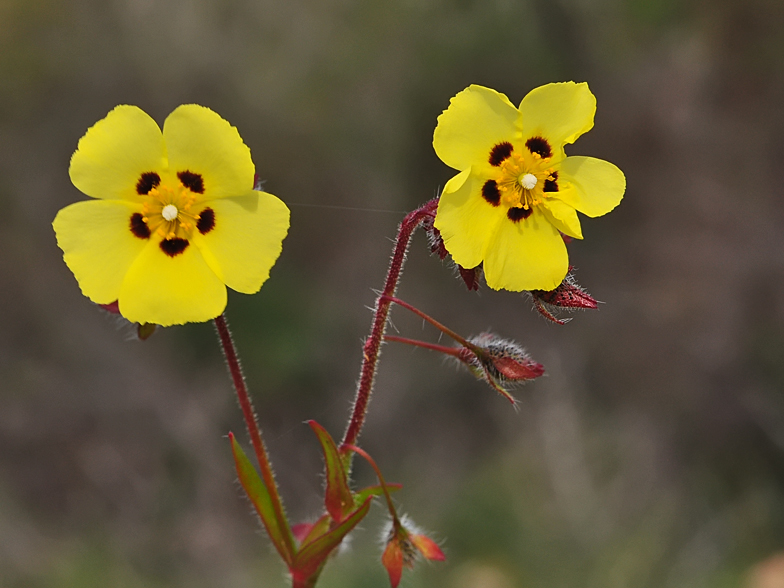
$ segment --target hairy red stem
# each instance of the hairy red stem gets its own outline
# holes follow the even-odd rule
[[[366,415],[375,377],[380,348],[386,327],[389,310],[391,303],[390,297],[395,293],[404,263],[409,243],[414,230],[426,219],[435,215],[438,200],[434,199],[406,215],[399,227],[392,258],[382,294],[376,300],[373,320],[369,337],[365,342],[363,350],[363,362],[351,417],[344,435],[341,445],[354,445],[360,434]],[[352,453],[348,453],[344,460],[349,471]]]

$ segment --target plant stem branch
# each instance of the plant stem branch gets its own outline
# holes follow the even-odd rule
[[[461,358],[465,352],[458,348],[445,346],[407,338],[389,335],[384,335],[384,341],[389,341],[402,343],[413,346],[419,347],[438,352],[458,358]]]

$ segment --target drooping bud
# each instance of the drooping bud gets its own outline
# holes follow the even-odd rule
[[[388,524],[383,533],[385,546],[382,556],[382,563],[387,570],[392,588],[397,588],[401,580],[403,567],[411,569],[419,556],[432,561],[445,561],[445,555],[436,542],[428,537],[418,529],[405,515],[400,518],[394,517]]]
[[[534,290],[529,292],[536,310],[547,319],[561,325],[566,324],[571,318],[559,319],[554,313],[559,310],[572,311],[583,309],[594,309],[598,308],[598,302],[583,288],[577,283],[571,270],[560,285],[553,291]]]

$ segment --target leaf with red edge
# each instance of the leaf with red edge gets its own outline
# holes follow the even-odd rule
[[[290,565],[295,558],[289,547],[294,544],[294,539],[290,529],[287,524],[282,529],[277,522],[271,496],[267,488],[231,432],[229,433],[235,463],[240,482],[255,508],[271,540],[285,562]]]
[[[332,519],[338,522],[343,520],[356,507],[348,483],[346,473],[335,442],[326,430],[315,421],[311,420],[307,422],[316,434],[321,445],[325,460],[326,476],[325,506]]]
[[[301,546],[290,569],[294,582],[303,585],[314,585],[317,577],[325,560],[340,543],[343,539],[368,513],[372,499],[370,496],[359,508],[350,514],[339,524],[324,534],[309,541]]]

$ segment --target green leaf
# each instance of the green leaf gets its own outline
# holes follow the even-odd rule
[[[255,508],[271,540],[285,562],[290,566],[294,559],[295,554],[291,551],[294,545],[294,539],[284,515],[283,528],[278,524],[272,499],[269,491],[233,435],[229,433],[236,467],[240,482]]]
[[[346,518],[356,506],[348,483],[346,473],[335,442],[326,430],[320,425],[311,419],[308,423],[316,434],[321,445],[325,460],[326,478],[325,508],[335,522],[339,522]]]

